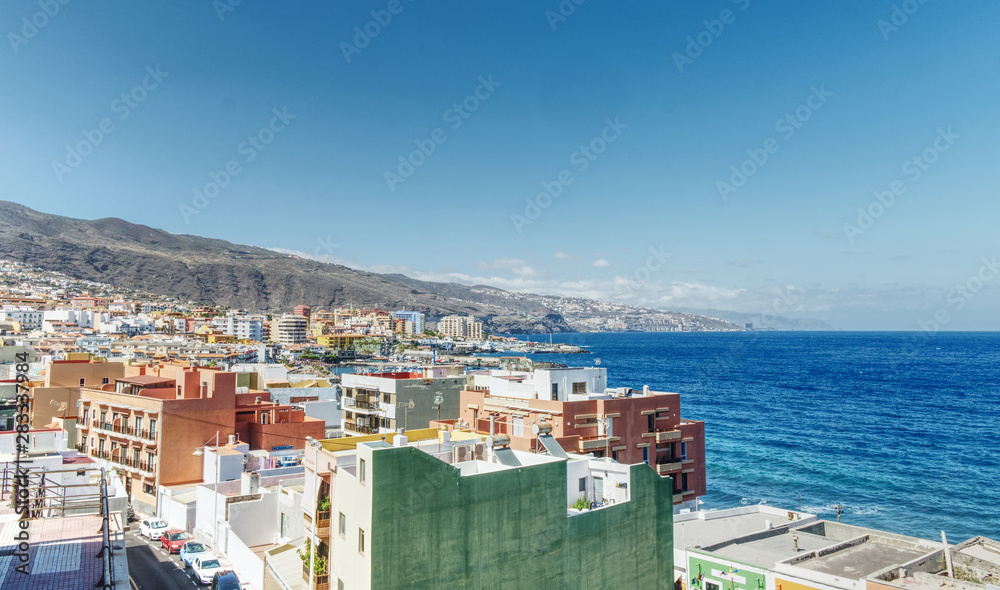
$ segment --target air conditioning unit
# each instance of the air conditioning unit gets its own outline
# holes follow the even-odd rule
[[[471,459],[470,454],[471,448],[468,446],[456,446],[453,450],[453,463],[458,463],[467,461]]]
[[[483,443],[476,443],[474,446],[474,457],[476,460],[485,461],[486,445]]]

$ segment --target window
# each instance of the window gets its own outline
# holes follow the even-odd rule
[[[363,459],[359,459],[359,467],[358,472],[359,480],[362,484],[366,482],[366,461]]]
[[[650,463],[649,454],[649,447],[648,446],[642,448],[642,461],[648,465]]]
[[[105,449],[105,441],[103,438],[98,440],[98,448],[99,454],[103,454]]]
[[[572,385],[572,394],[586,394],[586,382],[573,382]]]
[[[382,401],[387,404],[391,402],[391,394],[387,393],[383,393],[382,397]]]
[[[148,471],[153,471],[155,468],[155,454],[151,452],[147,452],[147,465]]]
[[[80,378],[79,381],[79,386],[85,386],[85,378]]]
[[[551,386],[551,400],[554,401],[558,401],[558,383],[552,383]]]
[[[579,478],[579,486],[578,491],[582,493],[586,493],[586,477],[581,477],[583,478]]]
[[[688,443],[686,442],[681,442],[681,449],[680,453],[681,455],[681,460],[687,460],[688,447]]]
[[[512,417],[513,425],[513,436],[524,437],[524,421],[523,417],[517,416]]]
[[[134,463],[138,464],[140,461],[140,457],[141,453],[139,449],[137,449],[139,448],[133,449],[133,459]]]
[[[286,524],[286,514],[282,512],[280,515],[280,536],[285,538]]]
[[[338,590],[345,590],[345,584],[342,580],[338,578],[337,582],[337,586]]]
[[[140,416],[136,416],[134,422],[135,430],[137,435],[141,433],[142,428],[143,418]]]
[[[106,422],[106,411],[101,411],[100,414],[100,425],[103,429],[103,426]]]
[[[617,450],[613,450],[612,453],[612,459],[617,462],[618,460],[618,452]]]
[[[86,470],[80,470],[76,472],[77,476],[80,477],[86,476]]]
[[[156,434],[157,420],[155,419],[150,419],[149,436],[150,439],[156,439]]]
[[[655,430],[655,419],[653,414],[650,414],[647,416],[648,420],[648,432],[654,432]]]
[[[338,531],[341,536],[344,537],[346,536],[346,518],[345,514],[341,512],[338,519]]]
[[[154,495],[155,491],[155,487],[151,484],[147,483],[143,483],[143,492],[149,495]]]
[[[720,589],[719,585],[710,582],[706,582],[705,585],[706,590],[720,590]]]
[[[365,534],[364,530],[359,528],[359,536],[358,547],[359,553],[364,554],[365,550]]]
[[[109,383],[109,378],[105,377],[103,378],[102,379],[102,385],[110,384]]]

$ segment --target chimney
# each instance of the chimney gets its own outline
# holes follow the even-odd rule
[[[260,474],[257,472],[245,472],[241,474],[241,495],[251,495],[259,493],[260,481]]]

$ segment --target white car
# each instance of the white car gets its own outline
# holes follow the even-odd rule
[[[194,573],[202,584],[207,584],[211,583],[213,577],[216,572],[224,571],[220,561],[213,553],[205,553],[197,556],[192,560],[191,565]]]
[[[202,543],[195,540],[190,540],[182,546],[179,554],[185,565],[185,567],[190,567],[194,559],[199,556],[208,554],[208,548]]]
[[[151,540],[159,540],[168,527],[167,523],[161,519],[153,518],[141,520],[139,527],[139,534],[146,537]]]

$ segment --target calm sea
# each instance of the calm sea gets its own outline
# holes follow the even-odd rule
[[[571,366],[590,366],[597,357],[608,371],[609,385],[682,393],[682,417],[706,422],[708,486],[703,508],[716,509],[763,502],[783,508],[800,507],[823,518],[836,519],[835,504],[844,506],[843,522],[936,540],[943,529],[952,543],[980,534],[1000,540],[1000,333],[938,333],[928,339],[905,333],[761,332],[745,333],[556,334],[552,340],[590,347],[591,355],[534,355],[534,359],[561,362]]]

